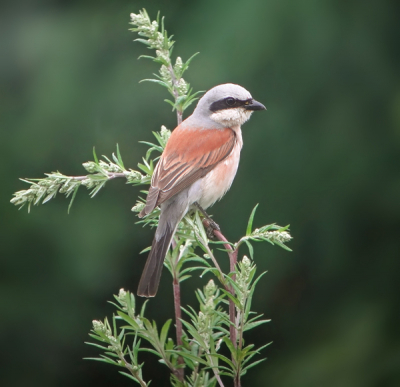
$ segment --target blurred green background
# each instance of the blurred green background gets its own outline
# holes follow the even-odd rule
[[[241,84],[269,109],[256,115],[243,127],[244,145],[239,172],[230,192],[211,211],[229,239],[234,241],[243,234],[248,217],[255,203],[260,203],[255,226],[275,222],[281,225],[291,224],[293,254],[265,244],[256,245],[256,261],[260,272],[269,270],[259,285],[253,308],[273,321],[255,330],[247,340],[259,343],[274,341],[263,353],[268,359],[242,380],[245,386],[379,387],[400,385],[399,293],[400,289],[400,86],[399,1],[286,0],[204,1],[165,0],[160,1],[11,0],[2,2],[0,16],[0,143],[2,187],[0,194],[1,244],[0,279],[0,386],[127,386],[133,384],[110,366],[81,359],[86,356],[97,356],[97,349],[85,345],[92,320],[111,315],[113,308],[107,302],[121,287],[135,291],[146,256],[138,253],[151,244],[153,231],[139,227],[131,210],[139,190],[120,181],[110,182],[94,200],[81,190],[69,216],[67,210],[68,202],[61,196],[46,205],[19,211],[9,203],[13,192],[27,187],[18,177],[41,177],[43,173],[58,170],[65,174],[82,175],[81,163],[90,159],[93,145],[99,154],[110,155],[118,142],[126,165],[134,168],[146,149],[138,140],[154,140],[151,133],[163,124],[172,129],[176,119],[165,102],[166,91],[155,84],[137,83],[158,70],[157,64],[136,58],[147,51],[128,30],[129,14],[145,7],[154,18],[158,9],[166,18],[167,31],[178,40],[173,54],[186,58],[199,51],[185,78],[198,90],[206,90],[219,83],[232,82]],[[160,293],[148,306],[148,316],[162,321],[173,316],[172,299],[161,295],[172,291],[168,273],[164,272]],[[167,385],[168,372],[149,356],[145,376],[152,379],[155,386]],[[197,305],[190,288],[203,285],[206,281],[197,278],[184,284],[183,304]]]

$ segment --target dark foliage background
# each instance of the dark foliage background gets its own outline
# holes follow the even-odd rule
[[[153,232],[135,224],[136,218],[130,210],[139,191],[119,181],[112,182],[92,201],[82,190],[68,216],[66,201],[61,197],[27,214],[25,210],[19,212],[9,203],[12,193],[26,187],[18,177],[37,177],[57,169],[66,174],[83,174],[81,163],[90,159],[93,145],[100,154],[110,155],[118,142],[127,166],[135,167],[146,148],[138,140],[152,140],[152,132],[164,124],[173,129],[176,119],[163,100],[167,93],[156,85],[137,83],[157,70],[157,64],[136,58],[147,51],[143,45],[131,43],[135,36],[128,31],[129,14],[145,6],[154,18],[158,9],[166,16],[168,31],[177,37],[175,52],[185,58],[200,50],[186,78],[198,90],[205,90],[219,83],[232,82],[244,85],[269,111],[256,114],[244,128],[244,145],[239,173],[229,194],[211,210],[226,235],[234,242],[243,232],[252,207],[260,202],[256,226],[270,223],[291,224],[293,254],[267,245],[257,245],[256,260],[260,271],[270,271],[259,285],[254,307],[273,321],[257,330],[247,340],[274,343],[263,352],[269,359],[244,379],[244,385],[289,387],[296,386],[355,387],[398,386],[400,382],[400,347],[399,318],[400,151],[399,3],[394,1],[278,0],[217,1],[213,0],[115,1],[3,0],[0,15],[0,67],[1,172],[0,209],[1,229],[0,294],[1,386],[129,386],[131,381],[117,374],[113,367],[82,360],[86,356],[96,356],[97,350],[84,344],[93,319],[100,319],[114,310],[106,302],[122,287],[135,291],[145,257],[138,253],[150,244]],[[148,304],[148,317],[164,320],[173,316],[170,278],[164,273],[159,296]],[[157,386],[166,385],[167,373],[149,358],[146,376]],[[195,279],[184,284],[184,304],[197,305],[191,290],[192,285],[202,286],[205,280]]]

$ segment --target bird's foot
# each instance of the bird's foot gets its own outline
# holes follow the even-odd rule
[[[203,215],[205,218],[203,221],[203,225],[205,226],[206,230],[207,237],[210,239],[215,239],[214,230],[220,231],[220,227],[219,226],[207,213],[196,201],[194,204],[197,208]]]
[[[219,226],[216,222],[211,219],[207,219],[208,223],[208,227],[206,229],[206,233],[208,238],[211,239],[215,239],[216,237],[214,233],[215,229],[216,231],[220,231],[220,227]]]

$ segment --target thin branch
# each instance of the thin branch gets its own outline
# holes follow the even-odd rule
[[[171,79],[173,86],[173,92],[175,100],[175,104],[176,103],[179,96],[179,94],[177,90],[178,86],[178,84],[173,67],[170,61],[168,68],[168,69],[170,73]],[[177,125],[179,126],[181,124],[182,120],[183,113],[177,106],[176,110],[177,116]]]
[[[180,285],[179,280],[174,274],[173,283],[174,303],[175,313],[176,333],[177,345],[182,348],[183,341],[182,343],[183,330],[181,318],[182,318],[181,313],[181,306]],[[181,382],[185,381],[184,380],[184,367],[176,369],[176,375]],[[180,355],[178,358],[178,364],[183,366],[184,360]]]
[[[220,275],[220,280],[221,282],[228,291],[230,291],[229,290],[224,279],[224,275],[217,261],[208,245],[200,236],[201,235],[197,235],[197,237],[201,242],[206,249],[208,254],[213,262],[215,267],[216,267]],[[203,225],[205,225],[209,224],[207,219],[203,219]]]
[[[224,385],[222,381],[218,372],[218,367],[213,367],[214,365],[212,358],[208,351],[207,356],[211,365],[211,367],[220,387],[224,387]]]
[[[214,235],[218,238],[217,239],[221,241],[227,243],[224,243],[224,246],[228,252],[228,253],[230,260],[230,272],[235,272],[235,267],[237,263],[238,248],[234,249],[232,247],[228,242],[228,241],[221,232],[220,230],[213,230]],[[231,279],[235,280],[236,279],[236,275],[234,273]]]
[[[229,257],[230,265],[230,272],[234,274],[231,275],[234,282],[236,279],[235,268],[237,263],[237,259],[239,246],[238,244],[234,250],[220,230],[213,229],[213,232],[216,238],[223,243]],[[236,318],[236,309],[233,301],[229,298],[229,308],[230,330],[230,339],[235,348],[237,348],[237,339]],[[239,369],[234,378],[234,387],[241,387],[240,374]],[[203,224],[206,228],[210,226],[209,220],[203,219]],[[233,287],[230,285],[228,290],[234,297],[235,293]],[[242,343],[242,332],[240,332],[239,346],[241,349]],[[237,367],[241,364],[237,364],[234,358],[232,355],[232,360]]]
[[[182,346],[182,335],[183,329],[181,319],[181,308],[180,310],[181,301],[180,292],[179,279],[175,278],[174,277],[173,282],[174,299],[175,313],[176,328],[177,344],[178,346]]]
[[[109,180],[116,178],[126,178],[126,176],[124,173],[108,172],[107,171],[106,175]],[[82,181],[88,179],[89,174],[84,176],[65,176],[73,180]]]
[[[223,242],[228,254],[230,262],[230,272],[234,273],[237,260],[238,250],[236,249],[234,250],[228,242],[220,230],[215,230],[214,228],[213,233],[218,239]],[[237,340],[236,321],[235,306],[233,300],[229,299],[229,309],[230,329],[230,338],[233,345],[237,348]],[[226,286],[225,284],[226,289],[234,296],[234,290],[232,286]],[[203,224],[207,229],[210,225],[210,222],[206,219],[203,220]],[[235,274],[231,275],[234,282],[236,279],[236,275]],[[220,272],[219,267],[214,258],[213,262],[215,263]]]
[[[137,380],[142,387],[148,387],[148,384],[140,377],[138,372],[134,370],[131,364],[125,360],[125,358],[122,352],[118,351],[118,356],[123,363],[124,365],[129,371]]]

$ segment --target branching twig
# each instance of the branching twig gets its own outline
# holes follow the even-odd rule
[[[184,252],[184,248],[177,257],[174,263],[173,272],[173,284],[174,306],[175,317],[176,335],[177,345],[181,348],[183,343],[182,339],[183,335],[183,328],[181,318],[182,318],[181,311],[181,290],[180,286],[179,273],[177,269],[177,265],[182,256]],[[184,361],[180,355],[178,358],[178,364],[183,367],[177,369],[177,377],[182,383],[184,379],[184,367],[183,369]]]
[[[213,232],[219,241],[224,242],[224,246],[227,251],[229,257],[230,263],[230,271],[232,274],[232,278],[234,282],[236,277],[235,273],[235,268],[237,261],[238,249],[234,250],[220,230],[213,229]],[[232,342],[235,347],[237,346],[237,334],[235,326],[236,317],[235,312],[235,306],[233,300],[229,298],[229,316],[231,325],[230,326],[230,337]],[[226,289],[234,296],[235,295],[233,287],[225,285]],[[210,226],[210,222],[206,219],[203,219],[203,223],[206,229]],[[214,264],[218,265],[216,262]]]

